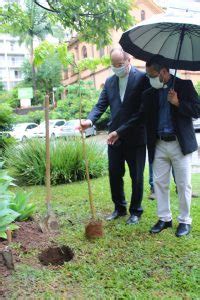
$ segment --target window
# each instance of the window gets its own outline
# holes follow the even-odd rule
[[[11,62],[12,66],[21,66],[24,60],[24,55],[18,55],[14,56],[9,56],[9,61]]]
[[[65,121],[60,121],[56,122],[56,123],[54,127],[60,126],[64,125]]]
[[[4,55],[0,55],[0,63],[1,65],[4,64],[5,60],[5,56]]]
[[[11,57],[12,66],[13,64],[14,66],[16,61],[15,57]]]
[[[37,127],[37,125],[35,124],[31,124],[29,125],[28,125],[26,129],[32,129]]]
[[[141,21],[145,20],[146,16],[145,15],[145,11],[143,10],[141,10]]]
[[[21,78],[21,72],[18,70],[14,70],[14,78],[19,79]]]
[[[99,52],[100,58],[105,55],[105,49],[104,48],[100,48]]]
[[[13,51],[14,51],[15,46],[15,42],[11,41],[10,42],[10,50]]]
[[[19,71],[14,70],[16,71],[14,71],[14,76],[15,78],[19,78]]]
[[[83,58],[87,58],[87,50],[86,46],[83,46],[82,49],[82,56]]]

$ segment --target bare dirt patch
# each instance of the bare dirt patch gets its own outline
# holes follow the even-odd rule
[[[74,256],[74,254],[71,248],[67,246],[64,246],[60,247],[50,247],[43,251],[39,254],[39,258],[40,262],[44,265],[50,265],[48,264],[57,265],[63,265],[65,261],[66,262],[70,261]]]
[[[37,223],[33,221],[29,221],[27,222],[19,222],[21,223],[16,222],[17,225],[19,225],[19,229],[14,232],[12,240],[12,244],[9,246],[12,250],[14,265],[20,262],[22,258],[20,254],[26,254],[31,251],[36,250],[40,251],[44,249],[53,245],[53,238],[55,234],[42,233]],[[7,278],[11,275],[13,271],[8,269],[2,260],[0,263],[0,299],[4,297],[6,292],[8,291]],[[4,251],[4,249],[8,246],[7,241],[0,239],[0,251]],[[27,264],[35,266],[35,259],[30,259],[30,256]],[[38,262],[39,264],[39,259]]]

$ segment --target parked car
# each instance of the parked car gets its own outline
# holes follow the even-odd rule
[[[196,119],[193,119],[193,126],[196,132],[199,131],[200,131],[200,118]]]
[[[78,128],[77,127],[79,126],[80,122],[78,119],[74,119],[76,120],[71,120],[67,121],[61,129],[60,131],[60,135],[61,137],[74,136],[81,136],[81,134]],[[94,125],[84,131],[84,137],[92,136],[96,135],[96,128]]]
[[[60,131],[61,127],[67,122],[63,119],[58,119],[54,120],[49,120],[49,132],[50,138],[55,138],[60,137]],[[45,122],[42,122],[33,132],[33,137],[37,137],[44,138],[46,134],[46,131]]]
[[[9,138],[11,137],[10,133],[6,131],[0,131],[0,139]]]
[[[20,124],[15,124],[12,129],[9,133],[9,134],[17,140],[20,141],[25,141],[25,140],[33,137],[33,130],[38,127],[38,124],[34,123],[18,123]]]

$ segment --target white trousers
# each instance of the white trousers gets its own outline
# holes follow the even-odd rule
[[[157,211],[159,219],[166,222],[172,220],[172,216],[170,208],[170,187],[171,167],[173,166],[178,193],[179,205],[179,215],[178,217],[179,223],[191,224],[190,210],[192,189],[191,186],[191,164],[192,154],[183,155],[181,151],[180,146],[177,140],[175,141],[167,142],[159,140],[156,145],[155,157],[153,164],[153,171],[154,187],[157,200]]]

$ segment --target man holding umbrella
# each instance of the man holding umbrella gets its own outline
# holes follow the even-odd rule
[[[108,139],[108,143],[112,145],[120,138],[124,136],[129,128],[142,119],[145,121],[147,129],[147,136],[150,158],[150,162],[153,162],[154,184],[157,201],[158,222],[151,228],[150,232],[156,234],[167,228],[172,227],[172,216],[170,208],[169,188],[171,171],[172,165],[174,170],[178,192],[179,204],[179,225],[176,232],[177,237],[183,236],[190,233],[191,225],[190,209],[191,199],[191,166],[192,152],[198,149],[197,143],[192,122],[192,118],[196,118],[200,117],[200,101],[191,81],[177,78],[173,89],[173,82],[174,76],[170,74],[169,69],[161,55],[155,55],[146,62],[146,71],[152,87],[143,93],[143,101],[139,114],[134,114],[128,122],[109,135]]]

